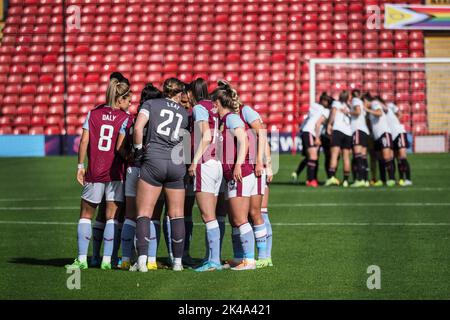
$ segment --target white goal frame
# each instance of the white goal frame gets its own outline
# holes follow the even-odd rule
[[[450,58],[441,57],[443,58],[360,58],[356,59],[346,58],[313,58],[309,60],[309,88],[310,106],[315,102],[316,92],[316,66],[319,64],[369,64],[392,63],[424,63],[428,64],[441,63],[446,63],[450,64]]]

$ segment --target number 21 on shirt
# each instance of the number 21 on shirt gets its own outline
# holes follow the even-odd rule
[[[165,118],[167,116],[169,117],[164,121],[159,124],[157,128],[157,133],[165,136],[169,136],[171,132],[171,128],[168,126],[173,122],[174,118],[174,115],[177,119],[177,124],[174,132],[172,137],[177,140],[183,117],[182,115],[178,113],[174,114],[174,112],[170,110],[165,109],[161,109],[160,116]]]

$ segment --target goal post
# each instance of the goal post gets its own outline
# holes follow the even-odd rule
[[[315,102],[320,94],[324,91],[336,98],[341,90],[349,90],[358,89],[362,92],[369,92],[374,96],[379,96],[388,102],[394,102],[399,108],[402,115],[400,120],[405,125],[405,129],[414,136],[439,134],[447,136],[450,131],[450,58],[443,57],[441,58],[365,58],[359,59],[343,58],[314,58],[309,60],[309,97],[310,105]],[[448,143],[446,149],[441,151],[448,151]]]

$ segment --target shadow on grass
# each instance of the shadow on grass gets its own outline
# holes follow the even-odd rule
[[[25,257],[16,257],[8,261],[8,263],[30,265],[43,266],[62,267],[73,262],[74,258],[60,258],[48,259],[44,259]]]
[[[74,259],[72,258],[61,258],[47,259],[43,259],[28,257],[15,257],[8,261],[8,263],[14,264],[31,265],[40,266],[63,267],[68,264],[73,263]],[[158,268],[166,269],[170,267],[169,258],[167,257],[157,257]],[[190,263],[184,264],[191,267],[200,265],[203,259],[199,258],[191,258]],[[89,258],[88,261],[92,261]],[[90,268],[92,266],[89,264]]]

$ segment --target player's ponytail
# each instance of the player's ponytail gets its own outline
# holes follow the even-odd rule
[[[352,97],[357,98],[361,98],[361,91],[358,89],[353,89],[351,93]]]
[[[209,100],[210,96],[208,92],[208,87],[206,81],[202,78],[197,78],[196,80],[192,81],[189,85],[189,91],[191,91],[194,99],[196,103],[197,102],[204,100]]]
[[[225,95],[227,95],[229,99],[227,108],[231,109],[234,113],[239,113],[240,110],[243,105],[238,95],[236,90],[230,85],[230,83],[225,80],[219,80],[218,83],[218,87],[216,90],[218,89],[223,91]],[[225,106],[223,103],[221,105]]]
[[[173,78],[169,78],[164,81],[163,88],[163,92],[164,96],[168,98],[172,98],[178,94],[184,92],[185,90],[185,84],[181,81],[179,79]]]
[[[349,95],[348,91],[345,90],[343,91],[339,94],[339,96],[338,100],[342,103],[347,103],[348,99],[349,99]]]
[[[111,107],[115,107],[120,97],[121,98],[126,98],[130,96],[131,94],[130,85],[125,82],[120,82],[118,79],[115,78],[111,79],[106,93],[106,104],[110,106]]]

